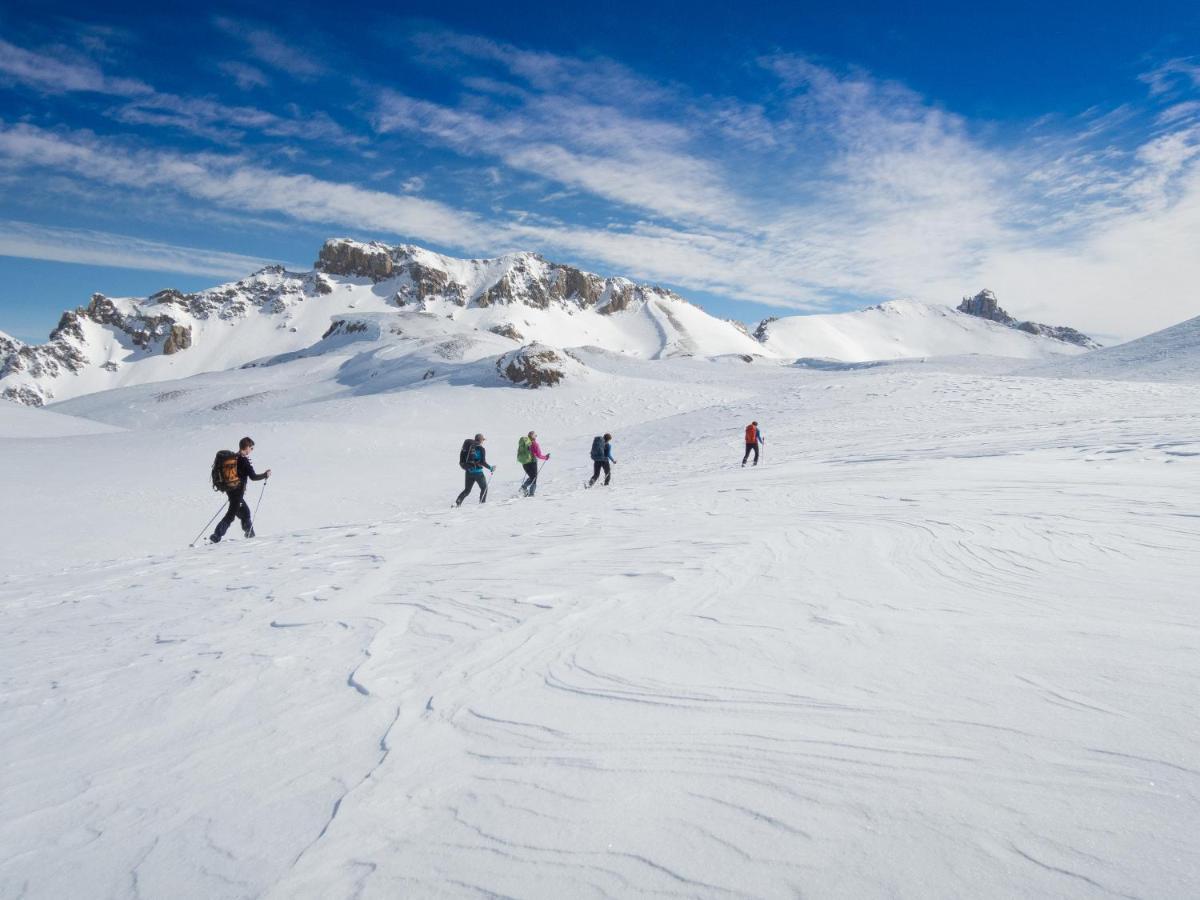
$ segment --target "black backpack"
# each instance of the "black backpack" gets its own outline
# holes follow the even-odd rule
[[[478,445],[473,438],[467,438],[463,443],[460,451],[459,464],[463,470],[467,470],[472,461],[471,458],[473,451]]]
[[[596,436],[593,440],[590,456],[593,461],[603,461],[606,455],[605,452],[604,440],[602,436]]]
[[[212,487],[215,491],[228,492],[236,489],[242,484],[237,472],[237,465],[238,453],[226,450],[217,451],[212,467],[211,474]]]

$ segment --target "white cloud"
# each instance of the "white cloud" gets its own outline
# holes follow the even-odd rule
[[[1139,76],[1142,81],[1148,85],[1152,95],[1169,95],[1187,87],[1200,88],[1200,62],[1193,58],[1175,58],[1162,63],[1154,69]]]
[[[295,46],[270,29],[219,15],[213,21],[217,28],[244,43],[249,53],[258,61],[301,80],[310,80],[322,75],[327,71],[326,67],[311,51]]]
[[[69,58],[26,50],[0,38],[0,79],[19,83],[45,94],[60,94],[74,92],[86,92],[129,97],[135,97],[153,91],[148,85],[133,79],[109,77],[90,60],[73,55]]]
[[[308,222],[345,224],[397,234],[407,234],[450,245],[485,244],[483,226],[476,217],[431,200],[376,191],[302,175],[284,174],[249,163],[244,157],[213,154],[180,154],[138,150],[82,132],[64,134],[22,124],[9,126],[0,123],[0,164],[29,169],[46,168],[121,187],[164,188],[229,209],[237,209],[256,214],[271,212]]]
[[[223,61],[218,64],[218,69],[233,80],[240,89],[245,90],[268,86],[270,82],[266,75],[258,68],[249,64],[238,61]]]
[[[240,278],[270,263],[270,261],[238,254],[175,245],[93,230],[50,227],[15,221],[0,221],[0,255],[21,258],[228,278]]]
[[[185,97],[155,92],[136,98],[109,113],[117,121],[129,124],[176,128],[218,142],[235,143],[248,131],[271,137],[299,139],[349,145],[362,143],[363,139],[350,134],[324,112],[304,113],[297,110],[292,117],[283,117],[255,107],[227,105],[207,98]]]
[[[379,141],[358,156],[380,155],[374,168],[411,172],[407,158],[388,155],[391,137],[416,134],[469,160],[461,180],[488,193],[474,212],[432,199],[419,172],[391,193],[288,171],[291,161],[277,157],[277,169],[243,154],[178,154],[77,132],[0,124],[0,177],[40,171],[110,186],[184,198],[199,209],[326,224],[367,236],[402,237],[476,255],[526,248],[605,270],[798,310],[899,296],[946,302],[988,286],[1014,314],[1112,335],[1133,336],[1200,312],[1188,292],[1200,275],[1200,131],[1190,62],[1176,60],[1145,78],[1155,98],[1149,105],[1087,110],[1075,117],[1055,116],[1006,130],[971,122],[910,90],[859,70],[838,71],[795,56],[775,55],[759,62],[776,81],[754,98],[698,96],[648,80],[616,62],[529,51],[470,36],[443,33],[417,40],[419,53],[460,91],[457,101],[437,103],[392,91],[376,91]],[[243,130],[292,138],[312,137],[326,122],[331,142],[340,138],[332,121],[155,93],[143,85],[115,114],[123,120],[182,128],[222,139]],[[246,44],[256,56],[295,57],[266,32]],[[101,71],[84,66],[62,83],[112,86]],[[19,59],[5,69],[0,45],[0,71],[28,72]],[[569,222],[551,215],[557,206],[570,209]],[[580,208],[593,211],[593,222],[577,219]],[[299,78],[318,74],[300,64]]]

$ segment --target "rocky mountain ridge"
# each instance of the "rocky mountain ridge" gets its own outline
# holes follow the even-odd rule
[[[492,259],[457,259],[418,247],[334,238],[322,245],[312,271],[297,273],[272,265],[242,280],[193,293],[165,289],[146,298],[112,298],[96,293],[87,305],[65,313],[44,345],[28,345],[0,333],[0,398],[35,406],[122,386],[182,378],[203,372],[233,369],[261,360],[338,351],[338,335],[360,341],[367,331],[384,341],[409,340],[406,335],[434,333],[410,317],[423,315],[441,322],[437,346],[453,344],[492,354],[487,365],[470,372],[495,371],[509,381],[527,386],[554,385],[561,377],[531,372],[539,366],[563,375],[580,371],[565,348],[592,347],[644,359],[691,356],[791,361],[802,355],[842,359],[976,352],[1031,357],[1055,354],[1064,337],[1036,331],[1019,340],[1001,339],[1008,321],[984,322],[942,306],[933,318],[954,317],[962,322],[938,342],[911,339],[932,326],[931,307],[919,304],[884,304],[885,315],[857,324],[848,339],[827,323],[852,321],[859,313],[765,319],[753,333],[742,323],[715,318],[670,290],[621,277],[597,275],[523,251]]]
[[[1101,345],[1089,336],[1073,328],[1066,326],[1054,326],[1028,321],[1019,320],[1009,314],[999,306],[996,296],[991,290],[985,289],[970,298],[964,297],[956,309],[960,312],[985,319],[1032,334],[1048,337],[1088,349],[1098,349]]]

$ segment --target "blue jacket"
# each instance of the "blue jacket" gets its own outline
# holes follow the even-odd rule
[[[487,463],[485,449],[481,446],[476,446],[472,452],[472,458],[474,465],[468,465],[467,473],[474,474],[481,474],[485,468],[490,468]]]
[[[606,442],[604,446],[605,459],[615,463],[616,461],[611,452],[611,442]]]

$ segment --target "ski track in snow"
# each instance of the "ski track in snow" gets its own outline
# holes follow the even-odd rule
[[[393,471],[364,417],[336,423],[358,439],[374,488],[400,478],[386,513],[331,525],[306,511],[358,493],[357,475],[305,482],[313,498],[288,497],[282,464],[254,541],[120,558],[39,559],[0,576],[5,791],[0,802],[0,897],[581,897],[970,896],[1187,897],[1200,882],[1197,612],[1200,408],[1188,388],[1010,378],[987,383],[939,372],[767,373],[752,400],[743,371],[697,367],[689,390],[708,399],[678,410],[597,393],[489,392],[461,389],[479,414],[526,422],[534,409],[552,459],[536,499],[496,503],[519,472],[506,445],[524,428],[495,419],[493,503],[445,509],[462,481],[449,454],[428,469]],[[612,486],[579,491],[590,433],[604,426],[618,434]],[[740,470],[740,428],[753,416],[767,429],[763,465]],[[317,433],[281,411],[271,429],[276,443]],[[131,435],[71,437],[110,455]],[[29,454],[27,441],[0,441],[2,468]],[[197,433],[172,424],[151,440],[193,443]],[[572,437],[548,438],[552,418],[567,423]],[[157,529],[174,527],[170,511],[153,515]]]

